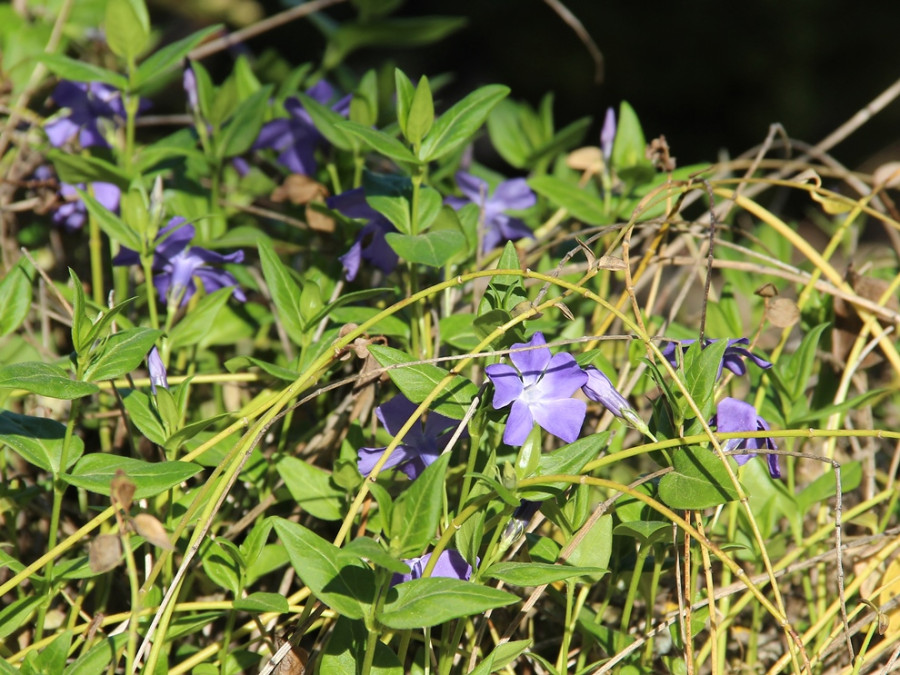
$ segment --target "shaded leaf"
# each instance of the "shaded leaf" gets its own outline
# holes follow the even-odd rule
[[[396,596],[390,597],[378,619],[386,626],[397,630],[414,629],[438,625],[452,619],[479,614],[490,609],[506,606],[517,602],[520,598],[505,591],[451,578],[421,578],[400,584],[395,587]]]

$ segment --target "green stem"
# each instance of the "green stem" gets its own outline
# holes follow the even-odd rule
[[[646,544],[642,544],[639,550],[630,582],[620,624],[620,635],[616,638],[617,645],[616,647],[617,651],[625,647],[622,637],[627,634],[631,616],[638,589],[638,585],[644,568],[644,564],[652,549],[652,547]]]
[[[152,267],[154,253],[151,251],[140,256],[141,264],[144,273],[145,281],[145,290],[149,312],[151,327],[155,329],[159,329],[159,320],[156,303],[155,290]]]

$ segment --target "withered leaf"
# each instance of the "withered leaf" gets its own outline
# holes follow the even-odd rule
[[[89,547],[89,566],[92,571],[96,573],[101,573],[114,569],[121,561],[123,552],[120,538],[114,534],[101,534],[94,538]]]
[[[139,513],[130,521],[135,532],[144,537],[147,541],[156,546],[171,551],[175,549],[169,539],[168,533],[158,519],[151,515],[146,513]]]
[[[766,316],[770,323],[775,326],[781,328],[788,327],[797,323],[800,317],[800,312],[795,302],[791,299],[778,297],[773,299],[767,303],[766,310]]]

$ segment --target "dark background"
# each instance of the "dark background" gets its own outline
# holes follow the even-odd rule
[[[367,49],[354,53],[348,63],[361,71],[391,57],[412,77],[452,73],[456,78],[444,93],[452,101],[479,85],[494,82],[511,86],[513,97],[536,104],[545,92],[555,91],[557,127],[587,114],[596,120],[588,141],[595,144],[605,108],[627,99],[637,111],[648,139],[664,133],[680,164],[715,160],[722,148],[735,155],[763,141],[772,122],[780,122],[792,137],[813,143],[818,142],[900,77],[900,2],[849,2],[845,0],[763,0],[748,2],[606,2],[587,0],[563,1],[582,22],[604,55],[604,82],[595,84],[592,58],[574,33],[543,0],[410,0],[397,14],[409,16],[438,14],[468,17],[468,26],[438,44],[413,50]],[[851,169],[900,152],[900,100],[895,102],[831,152]],[[297,63],[316,58],[323,43],[321,36],[307,21],[282,27],[250,45],[253,49],[272,45]],[[335,19],[355,16],[350,6],[340,4],[326,12]],[[271,0],[265,10],[272,14],[285,7]]]

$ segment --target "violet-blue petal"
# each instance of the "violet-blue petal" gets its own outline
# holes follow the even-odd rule
[[[541,331],[536,331],[528,343],[516,343],[512,345],[512,350],[510,354],[510,359],[520,373],[525,386],[536,382],[543,373],[552,356],[550,350],[544,346],[546,341]]]
[[[587,366],[584,370],[587,380],[582,389],[586,396],[590,399],[600,403],[613,414],[619,417],[623,417],[623,411],[631,407],[629,403],[621,393],[617,391],[609,378],[601,371],[593,366]]]
[[[586,412],[586,403],[581,400],[570,398],[545,400],[531,406],[531,412],[535,420],[543,429],[569,443],[575,441],[579,436]]]
[[[614,109],[610,106],[606,112],[603,125],[601,129],[600,138],[601,148],[604,158],[608,162],[611,156],[617,129],[616,116]]]
[[[524,443],[532,429],[535,422],[531,407],[525,400],[517,399],[512,404],[503,435],[503,442],[508,445],[515,446],[520,446]]]
[[[501,182],[496,188],[491,198],[502,204],[504,209],[513,210],[524,210],[530,208],[536,204],[537,199],[535,194],[528,185],[526,179],[522,178],[515,178]]]
[[[559,352],[551,357],[545,368],[544,373],[540,380],[535,386],[544,398],[553,399],[568,399],[587,382],[587,374],[580,368],[572,355],[565,352]]]
[[[492,406],[496,409],[503,408],[521,396],[523,389],[522,380],[517,370],[508,364],[491,364],[484,369],[493,384],[494,392]]]
[[[200,267],[194,271],[194,277],[200,279],[207,294],[212,293],[222,288],[229,287],[233,287],[232,297],[241,302],[246,302],[246,296],[235,277],[229,271],[214,268]]]
[[[472,568],[458,551],[450,549],[443,551],[439,556],[430,576],[453,578],[466,581],[471,578]],[[403,560],[410,568],[410,572],[406,574],[394,574],[391,581],[391,586],[415,579],[421,578],[433,553],[428,553],[420,557]]]
[[[455,178],[460,191],[472,202],[481,206],[487,198],[489,194],[489,188],[486,181],[469,173],[463,172],[457,172]]]
[[[147,361],[152,394],[156,395],[157,391],[157,387],[168,389],[167,374],[166,369],[156,346],[153,346],[148,354]]]

